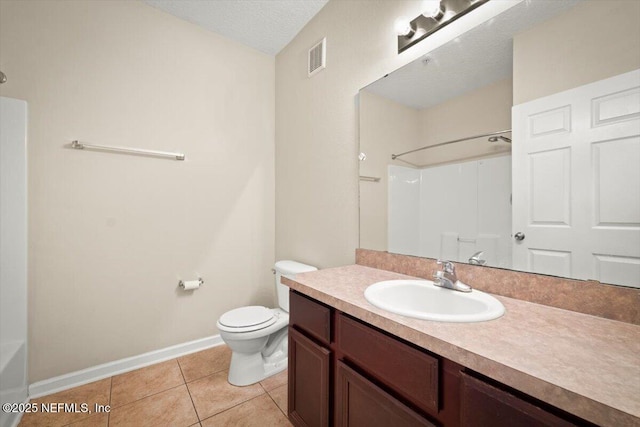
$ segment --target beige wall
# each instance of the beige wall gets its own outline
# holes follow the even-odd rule
[[[504,1],[490,2],[432,35],[429,39],[400,54],[397,53],[397,41],[393,29],[395,19],[399,16],[415,17],[420,13],[422,1],[406,0],[331,0],[276,58],[276,257],[297,259],[321,267],[349,264],[355,261],[355,249],[358,245],[358,113],[357,96],[359,89],[388,73],[438,47],[501,10],[507,9],[517,3]],[[327,68],[310,79],[306,73],[307,50],[325,35],[327,39]]]
[[[388,212],[387,206],[388,172],[388,164],[395,164],[408,167],[405,163],[391,160],[391,154],[411,150],[419,139],[420,124],[419,120],[420,114],[419,110],[405,106],[364,90],[359,93],[360,143],[360,150],[366,154],[367,160],[360,162],[359,175],[381,178],[379,182],[360,181],[359,187],[360,205],[360,238],[359,247],[384,251],[388,248],[387,236]]]
[[[216,334],[215,321],[226,310],[246,304],[273,304],[274,220],[274,59],[136,1],[0,1],[0,64],[9,81],[1,86],[1,95],[28,100],[29,224],[29,371],[30,383],[113,360]],[[186,162],[128,155],[72,150],[64,147],[74,138],[93,143],[185,152]],[[193,279],[201,275],[206,285],[191,294],[177,290],[178,279]]]
[[[421,110],[420,115],[420,147],[481,134],[511,129],[512,85],[512,79],[504,79],[449,100],[433,107]],[[422,151],[412,155],[403,156],[408,160],[423,165],[432,165],[505,153],[510,151],[510,145],[503,143],[489,143],[486,138],[480,138]]]
[[[561,15],[539,25],[514,37],[514,105],[640,68],[640,0],[620,1],[587,0]]]

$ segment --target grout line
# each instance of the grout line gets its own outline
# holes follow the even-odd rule
[[[226,370],[222,370],[214,373],[208,374],[204,376],[197,379],[191,380],[193,381],[186,382],[186,385],[192,384],[197,381],[203,380],[206,378],[212,377],[212,376],[220,374],[222,372],[229,372]]]
[[[179,368],[181,375],[183,379],[183,383],[178,385],[169,387],[151,394],[143,396],[135,400],[121,404],[117,406],[112,406],[112,408],[119,408],[139,401],[151,396],[154,396],[163,392],[182,386],[187,384],[184,381],[184,376],[181,369],[179,364],[176,359],[170,359],[165,361],[156,363],[137,370],[131,371],[129,372],[135,372],[139,370],[158,365],[162,363],[167,363],[172,361],[176,361],[176,363]],[[114,377],[110,377],[112,382]],[[110,394],[110,404],[112,397]]]
[[[192,379],[188,381],[187,381],[185,377],[185,384],[193,383],[193,382],[209,377],[213,375],[218,374],[225,371],[228,371],[228,366],[227,368],[223,368],[213,372],[208,373],[200,377]]]
[[[191,392],[187,384],[186,379],[182,370],[182,368],[177,358],[176,360],[177,362],[181,373],[185,382],[185,386],[189,395],[193,407],[195,412],[198,419],[198,423],[199,425],[201,421],[200,416],[194,402],[192,397]]]
[[[81,422],[93,417],[97,417],[99,413],[95,412],[89,412],[82,415],[87,415],[81,418],[69,420],[71,421],[61,426],[63,427],[68,427],[73,425],[73,424]],[[61,393],[73,390],[85,386],[83,385],[91,384],[97,382],[105,380],[103,379],[101,380],[97,380],[93,382],[71,388],[58,393]],[[111,388],[112,378],[109,378],[110,380],[109,400],[108,404],[110,404],[111,396]],[[44,412],[38,412],[33,414],[38,418],[40,418],[40,414]],[[108,425],[109,417],[109,413],[107,413],[107,427]],[[76,401],[76,399],[73,399],[73,402],[68,403],[81,403]],[[43,396],[41,397],[47,397],[57,393],[52,393],[51,395]],[[85,399],[85,401],[89,401],[92,399]],[[42,398],[38,398],[33,400],[35,401]],[[92,402],[95,404],[98,402]]]
[[[238,403],[232,406],[214,414],[200,421],[201,422],[206,420],[207,419],[214,417],[230,410],[238,406],[242,405],[262,396],[264,394],[268,394],[266,391],[265,392]]]
[[[155,393],[142,397],[133,401],[122,404],[114,408],[118,409],[140,401],[157,395],[165,392],[183,386],[187,386],[184,384],[179,384],[179,385],[171,387]]]
[[[271,394],[267,391],[267,394],[271,399],[278,409],[285,417],[288,421],[288,417],[287,414],[285,414],[283,409],[279,406]],[[279,387],[275,387],[277,388],[281,387],[280,385]],[[287,403],[288,405],[288,402]]]
[[[278,408],[284,415],[289,421],[288,414],[285,412],[288,411],[288,395],[287,397],[286,404],[287,408],[286,410],[281,408],[280,407],[275,400],[272,395],[268,392],[267,392],[274,402]],[[288,382],[277,387],[272,390],[273,391],[278,388],[283,387],[285,387],[288,393]]]
[[[110,409],[107,415],[107,427],[108,427],[110,423],[111,407],[111,402],[113,386],[113,377],[114,376],[110,377],[110,386],[109,401]]]
[[[187,383],[186,378],[183,371],[180,363],[177,357],[175,360],[178,366],[182,376],[184,384],[186,384]]]
[[[208,372],[208,373],[198,377],[187,380],[183,372],[183,377],[185,381],[185,384],[188,384],[194,382],[221,372],[226,371],[228,372],[229,368],[228,363],[226,366],[212,372]],[[210,350],[215,347],[211,347],[213,348],[204,349],[194,353],[189,354],[189,355],[182,356],[179,358],[190,356]],[[224,343],[221,345],[216,347],[225,347]],[[180,365],[180,363],[178,360],[178,364]]]

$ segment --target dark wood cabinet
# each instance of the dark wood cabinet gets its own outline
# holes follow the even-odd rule
[[[289,416],[292,422],[298,426],[320,427],[329,426],[330,376],[331,351],[317,344],[290,326],[289,331],[289,353],[288,396]]]
[[[341,361],[337,361],[337,383],[335,389],[336,397],[337,427],[411,427],[415,426],[430,427],[436,426],[424,418],[395,398],[381,389]]]
[[[350,361],[375,379],[385,384],[404,399],[426,412],[434,414],[438,413],[439,390],[438,371],[439,363],[438,359],[401,341],[349,317],[341,313],[337,317],[337,341],[344,358]]]
[[[295,327],[302,331],[309,336],[326,346],[329,346],[331,342],[331,319],[332,309],[327,306],[294,292],[290,292],[290,325]]]
[[[511,392],[506,386],[502,386],[462,373],[461,377],[460,398],[460,427],[508,426],[513,427],[558,427],[581,426],[591,426],[593,425],[581,419],[575,419],[569,414],[558,415],[553,413],[541,402],[537,402],[532,398],[526,399]]]
[[[355,427],[394,426],[537,427],[592,426],[592,424],[469,370],[459,364],[423,349],[292,290],[290,295],[289,362],[289,419],[296,426],[320,426]]]
[[[358,427],[383,426],[435,426],[432,420],[438,420],[440,410],[439,359],[416,347],[348,316],[297,292],[290,292],[289,358],[289,419],[296,426],[325,426],[329,425]]]

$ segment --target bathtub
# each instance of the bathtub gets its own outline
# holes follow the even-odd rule
[[[27,105],[25,101],[0,96],[0,180],[3,184],[0,190],[0,261],[0,403],[24,403],[27,398],[27,307],[27,176],[26,154]],[[0,427],[14,427],[21,417],[20,413],[7,412],[0,410]]]
[[[0,344],[0,402],[5,403],[22,403],[27,401],[28,395],[28,390],[26,374],[26,343],[21,341]],[[0,410],[0,427],[12,427],[17,425],[21,417],[21,413],[8,413]]]

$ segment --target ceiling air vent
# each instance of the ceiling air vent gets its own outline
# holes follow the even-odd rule
[[[326,67],[326,37],[319,42],[315,45],[309,50],[308,57],[308,76],[310,77],[314,75]]]

